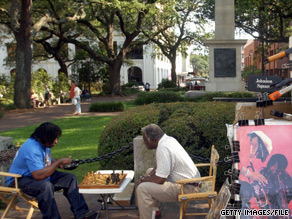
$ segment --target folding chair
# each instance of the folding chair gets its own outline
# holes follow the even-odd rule
[[[196,200],[208,200],[208,205],[210,209],[212,207],[211,206],[214,202],[215,197],[216,199],[217,193],[215,190],[216,174],[217,170],[217,166],[219,159],[219,155],[214,145],[213,145],[211,149],[211,154],[210,163],[206,163],[196,164],[197,167],[200,167],[209,166],[209,176],[201,177],[200,178],[186,179],[176,181],[176,183],[182,184],[181,185],[181,193],[178,197],[178,201],[180,202],[180,219],[181,219],[185,216],[190,215],[194,216],[197,215],[206,215],[209,213],[186,213],[187,206],[189,201]],[[190,183],[196,183],[201,183],[201,187],[198,192],[194,193],[189,193],[185,194],[183,190],[184,186]]]
[[[26,217],[26,219],[30,219],[32,216],[35,209],[38,209],[38,204],[35,200],[35,199],[28,196],[21,191],[22,190],[18,188],[18,180],[21,176],[22,175],[5,172],[1,172],[0,170],[0,176],[4,176],[5,177],[9,176],[15,178],[15,187],[0,186],[0,197],[3,201],[7,203],[7,206],[1,218],[2,219],[6,218],[11,208],[13,208],[19,212],[22,213],[25,211],[29,211]],[[15,202],[18,196],[20,197],[28,203],[29,203],[30,207],[28,208],[21,208],[16,205]],[[11,196],[10,200],[9,196]]]

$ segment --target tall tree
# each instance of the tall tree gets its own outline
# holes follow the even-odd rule
[[[279,1],[271,0],[235,0],[235,26],[239,28],[252,36],[257,39],[261,42],[261,52],[262,60],[266,59],[265,58],[265,49],[269,43],[278,42],[289,42],[289,28],[291,24],[292,18],[292,4],[290,0],[277,0]],[[205,5],[201,8],[203,17],[214,20],[215,0],[205,0]],[[264,69],[264,62],[262,62],[262,72]]]
[[[0,3],[0,9],[2,13],[0,15],[0,23],[6,25],[13,34],[15,38],[16,42],[16,68],[14,96],[14,103],[17,108],[31,108],[30,99],[31,77],[32,49],[31,48],[32,43],[32,39],[34,36],[40,29],[45,24],[50,21],[50,17],[47,15],[42,14],[42,15],[38,17],[34,17],[34,22],[32,22],[32,8],[33,4],[32,0],[13,0],[9,1],[5,0],[1,0]]]
[[[162,4],[153,12],[151,21],[154,25],[154,30],[149,30],[145,29],[143,32],[154,44],[158,46],[162,53],[164,55],[168,58],[171,64],[171,77],[173,82],[176,82],[176,57],[178,52],[180,52],[184,55],[186,55],[186,51],[188,46],[195,42],[199,42],[205,37],[206,37],[203,25],[204,21],[200,19],[197,13],[197,9],[200,7],[200,2],[195,0],[184,0],[180,1],[167,1]]]
[[[31,46],[31,16],[32,0],[12,0],[11,2],[7,1],[1,1],[1,12],[0,20],[1,24],[8,26],[13,33],[15,37],[17,43],[16,48],[16,70],[14,90],[14,103],[17,108],[30,108],[30,94],[31,72],[31,59],[32,55]]]
[[[207,77],[209,74],[209,57],[205,55],[202,55],[192,54],[190,60],[191,64],[193,68],[193,72],[195,73],[195,76],[202,77]]]
[[[292,4],[290,0],[235,0],[235,26],[242,29],[247,33],[251,35],[255,38],[262,38],[266,42],[289,42],[289,33],[288,29],[290,25],[292,18]],[[203,6],[199,9],[202,11],[201,15],[206,19],[215,20],[215,0],[205,0]],[[260,36],[259,32],[262,32],[261,36]]]
[[[109,78],[111,94],[121,94],[120,81],[120,73],[121,67],[127,54],[133,47],[144,44],[148,41],[143,40],[139,40],[142,25],[149,11],[153,5],[151,1],[133,1],[111,0],[109,1],[87,1],[84,9],[86,14],[85,18],[78,19],[72,23],[71,28],[63,37],[66,42],[74,44],[88,53],[92,60],[108,64],[109,68]],[[115,44],[114,36],[120,36],[120,43]],[[59,37],[59,33],[52,33]]]
[[[40,29],[35,35],[33,39],[35,43],[42,45],[47,54],[47,58],[54,58],[58,63],[60,67],[60,71],[64,73],[68,76],[68,65],[74,60],[68,55],[69,51],[67,42],[64,40],[63,36],[66,35],[66,32],[70,31],[70,22],[86,17],[83,8],[85,3],[72,1],[43,0],[36,3],[34,8],[33,13],[36,18],[40,17],[44,14],[46,15],[47,19],[46,25],[43,25]]]

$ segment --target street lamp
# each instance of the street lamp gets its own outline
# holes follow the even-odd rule
[[[87,66],[87,70],[88,84],[88,90],[90,95],[91,93],[91,85],[90,87],[91,83],[91,77],[90,62],[91,61],[90,57],[86,57]]]

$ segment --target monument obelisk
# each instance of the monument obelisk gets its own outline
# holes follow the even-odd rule
[[[244,83],[241,79],[241,48],[248,40],[234,40],[235,25],[234,4],[234,0],[215,0],[215,40],[205,40],[204,44],[209,47],[209,80],[206,84],[206,91],[245,91]]]

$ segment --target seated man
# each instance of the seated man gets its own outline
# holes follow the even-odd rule
[[[200,177],[200,173],[190,157],[176,139],[165,134],[160,127],[154,124],[150,124],[142,129],[144,143],[148,149],[156,149],[156,165],[148,175],[140,178],[137,183],[136,194],[140,217],[140,219],[147,219],[152,218],[153,211],[157,211],[157,202],[170,202],[177,201],[180,193],[180,185],[175,183],[177,180]],[[186,187],[185,193],[198,192],[198,184],[191,184]]]
[[[31,101],[33,105],[33,108],[37,108],[39,105],[41,101],[38,99],[38,95],[36,94],[35,93],[33,88],[31,91]]]
[[[37,198],[38,205],[44,219],[53,219],[51,218],[59,219],[60,216],[54,194],[54,192],[63,189],[63,194],[68,200],[71,206],[70,208],[76,219],[86,218],[89,211],[82,194],[79,194],[78,185],[76,176],[70,173],[60,172],[55,169],[59,168],[63,168],[63,165],[70,164],[72,160],[68,158],[63,158],[56,160],[51,157],[51,149],[58,143],[58,139],[61,135],[62,131],[57,125],[47,122],[45,122],[35,129],[34,133],[30,137],[20,148],[17,153],[10,168],[9,172],[23,175],[18,181],[18,186],[24,193]],[[7,186],[13,187],[15,183],[13,177],[7,177],[5,182]]]
[[[82,98],[85,98],[86,101],[91,101],[90,96],[91,98],[91,95],[87,89],[86,88],[81,92],[83,93],[79,96]]]

